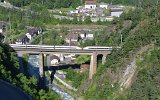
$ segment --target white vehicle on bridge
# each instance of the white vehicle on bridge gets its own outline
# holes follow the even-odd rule
[[[55,49],[82,49],[80,47],[76,46],[55,46]]]
[[[54,50],[52,49],[59,50],[64,50],[67,49],[65,50],[74,49],[80,49],[78,50],[83,49],[77,46],[59,46],[45,45],[26,45],[28,44],[24,45],[14,44],[10,44],[10,46],[14,48],[18,48],[23,49],[21,48],[25,49],[23,48],[36,49],[41,49]]]
[[[15,44],[11,44],[9,45],[13,48],[22,49],[28,49],[26,48],[31,49],[36,49],[51,50],[83,50],[94,51],[98,50],[96,51],[110,51],[115,48],[115,49],[119,49],[122,47],[115,47],[101,46],[88,46],[83,48],[76,46],[58,46],[54,45],[56,46],[48,45],[23,45]]]
[[[112,50],[114,48],[110,47],[98,46],[86,46],[88,47],[84,47],[83,50],[103,50],[101,51],[106,50]]]

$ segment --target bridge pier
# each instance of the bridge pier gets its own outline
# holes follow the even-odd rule
[[[92,79],[93,75],[96,73],[97,65],[97,52],[93,52],[93,54],[91,56],[90,64],[89,75],[89,79]]]
[[[102,59],[102,64],[105,64],[106,60],[106,58],[108,54],[103,54]]]
[[[102,64],[105,64],[106,62],[107,55],[111,53],[111,51],[107,51],[107,52],[101,54],[103,55],[102,58]]]
[[[44,73],[44,55],[45,54],[41,53],[39,55],[39,70],[40,76],[41,78],[45,76]]]
[[[49,54],[46,55],[47,59],[47,66],[51,66],[51,60],[50,59],[51,55]]]
[[[39,81],[39,87],[45,89],[45,79],[44,66],[44,55],[45,54],[41,53],[39,55],[39,76],[40,74]]]

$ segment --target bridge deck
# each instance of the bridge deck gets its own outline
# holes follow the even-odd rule
[[[89,46],[82,48],[83,47],[73,46],[56,46],[40,45],[22,45],[10,44],[11,47],[16,51],[20,52],[33,53],[48,53],[46,54],[50,53],[48,54],[52,53],[56,53],[71,54],[71,53],[78,54],[86,54],[90,55],[94,52],[97,52],[97,54],[101,54],[111,52],[113,48],[112,47],[100,46]]]

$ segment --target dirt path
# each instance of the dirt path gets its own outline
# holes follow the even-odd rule
[[[77,30],[94,30],[107,28],[109,26],[103,25],[48,25],[47,28],[50,29],[61,29],[65,28]]]

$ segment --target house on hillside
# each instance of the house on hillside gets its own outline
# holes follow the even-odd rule
[[[109,9],[108,8],[108,6],[109,4],[102,2],[99,4],[100,9],[101,8]]]
[[[31,28],[27,30],[29,31],[26,33],[26,35],[29,39],[30,40],[31,40],[35,37],[39,35],[41,33],[41,29],[35,28]]]
[[[96,7],[96,0],[85,0],[85,8],[88,9],[95,9]]]
[[[93,40],[94,37],[92,32],[87,31],[83,31],[85,32],[80,33],[80,36],[82,40]]]
[[[25,35],[23,35],[17,38],[15,43],[18,44],[25,44],[29,43],[29,38]]]
[[[110,11],[111,16],[116,17],[121,17],[119,16],[123,13],[123,9],[119,8],[111,8]]]
[[[78,15],[78,10],[70,10],[68,13],[68,14],[73,15]]]
[[[68,33],[65,39],[66,43],[70,43],[69,44],[73,43],[77,43],[79,40],[79,36],[80,35],[76,34],[77,33],[72,31]]]
[[[104,12],[104,8],[98,7],[94,10],[96,11],[96,15],[94,16],[105,16]]]
[[[89,40],[87,41],[92,40],[94,39],[94,37],[93,33],[87,30],[71,30],[67,35],[65,41],[66,41],[65,45],[76,45],[77,44],[78,45],[80,41],[86,41]]]
[[[50,57],[51,64],[52,66],[55,65],[59,64],[60,60],[60,58],[58,56],[54,55]]]

